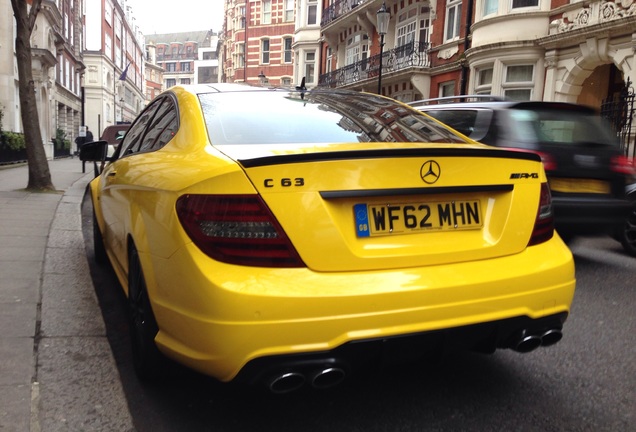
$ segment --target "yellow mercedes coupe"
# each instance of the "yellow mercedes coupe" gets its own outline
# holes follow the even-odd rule
[[[110,262],[128,299],[135,371],[144,380],[158,377],[166,357],[224,382],[263,383],[279,394],[306,385],[322,389],[336,384],[364,365],[397,362],[460,349],[492,352],[499,348],[525,352],[559,342],[576,287],[572,253],[554,232],[550,192],[539,155],[499,149],[474,142],[405,104],[376,95],[342,90],[275,89],[237,84],[212,84],[169,88],[149,104],[135,120],[113,157],[108,156],[101,141],[83,147],[81,157],[104,167],[90,185],[94,216],[95,260]]]

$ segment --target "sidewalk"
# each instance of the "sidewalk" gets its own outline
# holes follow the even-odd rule
[[[24,191],[28,181],[28,166],[0,167],[0,430],[4,432],[101,431],[134,431],[133,426],[115,362],[106,335],[105,327],[90,276],[81,225],[81,204],[87,183],[93,178],[92,166],[83,173],[80,160],[67,158],[49,162],[53,183],[60,193],[29,193]]]

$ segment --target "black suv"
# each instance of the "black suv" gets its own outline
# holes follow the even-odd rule
[[[411,106],[426,113],[476,141],[494,146],[518,148],[538,153],[542,158],[552,192],[556,226],[562,236],[566,238],[582,234],[610,233],[614,235],[622,229],[630,208],[624,189],[635,169],[630,160],[622,154],[618,139],[594,109],[574,104],[550,102],[497,100],[489,96],[488,101],[442,103],[443,99],[412,102]],[[478,95],[461,98],[481,99]]]

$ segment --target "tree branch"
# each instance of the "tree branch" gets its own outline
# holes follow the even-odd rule
[[[33,29],[34,28],[37,16],[41,8],[41,4],[42,0],[33,0],[32,2],[32,6],[29,15],[28,20],[28,24],[29,32],[32,33]]]

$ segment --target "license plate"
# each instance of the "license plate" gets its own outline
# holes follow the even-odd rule
[[[398,234],[405,234],[432,231],[478,229],[483,225],[480,202],[479,200],[460,201],[395,203],[381,205],[361,203],[353,205],[356,225],[356,232],[358,237],[365,237]]]
[[[557,178],[553,178],[549,180],[550,188],[554,191],[568,193],[588,193],[609,194],[611,190],[609,182],[600,180],[592,179]]]

